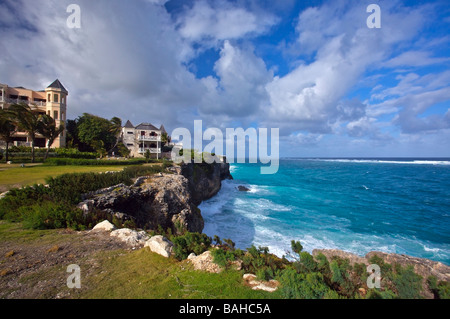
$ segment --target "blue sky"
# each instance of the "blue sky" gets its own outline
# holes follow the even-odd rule
[[[0,58],[0,83],[41,90],[58,77],[69,91],[68,116],[74,119],[85,111],[109,118],[116,116],[134,123],[151,122],[156,125],[164,124],[168,132],[178,127],[192,128],[195,119],[203,119],[203,127],[217,127],[224,131],[228,126],[280,128],[280,156],[371,157],[375,156],[450,157],[450,7],[446,1],[361,1],[353,0],[312,1],[203,0],[67,1],[35,0],[24,1],[0,0],[0,43],[3,49]],[[377,3],[381,9],[381,29],[369,29],[366,24],[368,4]],[[67,5],[77,3],[81,10],[81,29],[67,28]]]

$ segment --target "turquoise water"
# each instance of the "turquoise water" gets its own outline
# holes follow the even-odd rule
[[[411,255],[443,262],[450,265],[450,161],[400,160],[331,160],[309,159],[281,159],[278,174],[261,176],[259,164],[231,164],[231,170],[234,180],[224,182],[219,195],[199,205],[206,223],[204,232],[210,236],[217,235],[222,238],[231,238],[239,248],[247,248],[252,245],[269,247],[270,251],[280,256],[290,249],[290,240],[300,240],[305,250],[310,252],[317,248],[336,248],[362,255],[374,250]],[[249,187],[251,192],[241,192],[236,189],[239,184]]]

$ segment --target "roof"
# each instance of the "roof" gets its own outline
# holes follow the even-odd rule
[[[65,92],[67,93],[68,92],[57,78],[53,83],[48,86],[47,88],[55,88],[60,89]]]
[[[124,127],[127,128],[134,128],[133,124],[128,120],[127,121]]]
[[[153,125],[149,123],[142,123],[137,126],[136,125],[136,129],[145,130],[149,130],[158,131],[159,129]]]
[[[163,124],[162,126],[161,124],[160,129],[161,131],[165,133],[167,133]]]

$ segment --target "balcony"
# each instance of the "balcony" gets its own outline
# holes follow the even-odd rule
[[[28,105],[45,106],[46,106],[46,102],[38,101],[34,101],[32,102],[28,100],[14,99],[8,98],[4,98],[6,99],[2,99],[2,102],[9,103],[7,104],[11,104],[18,103],[16,104],[23,103],[24,103]]]
[[[161,136],[139,136],[138,140],[141,141],[161,141]]]
[[[153,154],[161,153],[161,148],[139,148],[139,153],[142,154],[144,154],[147,150],[151,151],[149,152]]]

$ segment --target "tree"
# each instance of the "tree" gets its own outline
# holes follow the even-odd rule
[[[109,130],[111,134],[115,137],[115,142],[114,144],[108,152],[108,153],[112,151],[115,147],[116,148],[120,140],[122,127],[122,121],[121,119],[117,117],[113,117],[110,121],[110,128]]]
[[[47,149],[44,158],[44,160],[46,160],[48,156],[49,150],[51,146],[58,137],[64,130],[64,126],[65,125],[61,124],[57,127],[56,122],[51,116],[47,115],[43,115],[42,117],[41,115],[41,124],[38,129],[38,132],[47,139]]]
[[[4,141],[6,144],[5,157],[5,161],[8,162],[8,153],[9,143],[13,142],[13,136],[16,131],[16,126],[14,125],[14,121],[11,112],[1,109],[0,112],[0,139]]]
[[[15,120],[15,125],[21,130],[25,131],[28,135],[29,139],[31,140],[32,156],[31,162],[34,163],[35,159],[35,153],[34,151],[36,135],[41,125],[41,116],[38,112],[34,110],[28,105],[24,103],[10,105],[9,110],[14,114]]]
[[[77,132],[79,141],[88,145],[101,154],[106,154],[108,149],[109,152],[115,147],[120,139],[121,121],[119,118],[115,117],[110,120],[105,119],[101,117],[86,113],[77,119]]]

